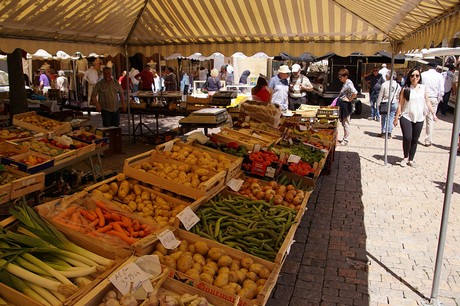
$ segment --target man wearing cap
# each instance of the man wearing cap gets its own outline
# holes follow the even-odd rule
[[[434,62],[429,63],[430,69],[421,73],[421,81],[425,86],[428,97],[432,106],[432,109],[436,111],[439,103],[441,101],[444,94],[444,80],[442,76],[436,69],[437,64]],[[426,130],[425,128],[426,135],[425,142],[425,146],[431,146],[432,142],[432,135],[434,128],[434,114],[429,111],[425,118],[426,124]]]
[[[313,87],[311,83],[307,77],[301,74],[301,66],[298,64],[294,64],[291,68],[292,73],[290,78],[289,91],[289,95],[288,99],[289,103],[289,110],[296,110],[302,104],[307,104],[307,99],[306,95],[307,91],[312,91]]]
[[[272,99],[272,103],[279,105],[282,111],[286,111],[288,108],[288,102],[289,80],[289,75],[291,71],[287,65],[282,65],[278,70],[278,74],[272,77],[269,82],[268,87],[272,89],[273,91]]]
[[[387,67],[387,66],[384,62],[381,66],[381,69],[377,72],[382,76],[386,76],[389,70]]]
[[[381,86],[385,81],[382,74],[380,76],[378,67],[374,67],[372,73],[366,76],[365,80],[369,87],[369,97],[371,109],[371,115],[372,116],[367,119],[372,120],[380,121],[380,116],[379,111],[377,105],[377,100]],[[385,78],[389,71],[387,68],[387,74],[385,74]]]

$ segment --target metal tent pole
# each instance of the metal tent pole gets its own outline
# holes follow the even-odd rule
[[[392,82],[394,81],[392,77],[393,76],[394,66],[394,62],[395,44],[392,43],[393,51],[392,49],[391,68],[390,73],[389,94],[387,106],[386,127],[385,132],[384,153],[384,166],[388,165],[387,155],[388,143],[388,136],[389,124],[393,124],[390,120],[390,115],[392,96]],[[386,80],[386,76],[382,76],[385,78]]]
[[[453,189],[453,182],[455,170],[455,165],[457,153],[458,142],[460,123],[460,95],[457,93],[456,105],[454,115],[454,120],[451,141],[450,153],[444,200],[440,231],[439,234],[438,244],[432,288],[430,299],[430,303],[433,305],[439,305],[437,300],[443,259],[447,228],[448,223],[450,206]]]
[[[128,140],[130,144],[131,142],[131,125],[130,106],[130,88],[129,65],[128,48],[126,43],[125,45],[125,55],[126,75],[126,89],[127,87],[126,94],[126,98],[125,100],[127,104],[128,126]]]

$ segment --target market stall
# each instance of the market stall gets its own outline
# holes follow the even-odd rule
[[[45,287],[7,269],[9,277],[17,281],[0,286],[0,295],[17,303],[19,297],[33,305],[98,305],[104,300],[131,301],[132,305],[146,304],[146,300],[180,300],[185,306],[201,297],[216,305],[264,305],[268,299],[277,279],[301,219],[307,208],[308,200],[334,148],[337,124],[333,110],[318,108],[310,118],[299,115],[283,118],[277,128],[256,120],[246,119],[243,126],[223,129],[207,138],[191,138],[185,142],[179,139],[164,143],[152,150],[126,159],[123,172],[106,180],[89,186],[79,193],[39,205],[35,210],[19,205],[13,211],[16,220],[8,218],[7,235],[18,238],[17,228],[37,226],[26,222],[30,218],[40,224],[39,220],[46,219],[52,231],[91,253],[91,259],[106,267],[101,274],[85,273],[88,285],[72,287],[76,280],[61,267],[38,254],[32,254],[59,272],[49,278]],[[103,139],[90,143],[97,151],[103,144]],[[72,290],[56,292],[63,284],[68,284]],[[55,131],[64,134],[66,129],[56,123]],[[32,294],[17,283],[25,283],[36,294]],[[41,274],[41,270],[33,269],[27,273]],[[60,274],[70,275],[67,280],[61,279]],[[25,240],[15,239],[16,243],[22,244]],[[12,265],[22,265],[17,260]]]

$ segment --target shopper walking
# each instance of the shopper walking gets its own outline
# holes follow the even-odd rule
[[[46,73],[46,70],[44,69],[40,69],[39,84],[40,91],[42,91],[43,95],[46,97],[50,88],[51,90],[50,81]]]
[[[434,110],[430,102],[426,88],[421,81],[422,78],[420,70],[416,69],[411,69],[408,73],[406,79],[407,80],[400,94],[399,103],[394,121],[394,126],[398,125],[398,117],[400,123],[403,136],[403,151],[404,157],[400,164],[401,167],[408,165],[415,167],[414,157],[417,149],[417,145],[423,126],[426,114],[428,112],[433,115],[434,120],[437,120]]]
[[[95,86],[99,79],[98,72],[95,68],[94,62],[89,64],[89,69],[86,70],[83,79],[87,81],[87,95],[88,105],[91,100],[92,98],[92,93]]]
[[[58,73],[59,76],[58,77],[56,80],[56,88],[59,89],[61,98],[66,100],[69,96],[68,94],[69,92],[69,83],[64,71],[63,70],[59,70]]]
[[[438,103],[442,100],[444,93],[444,81],[442,75],[436,71],[436,63],[433,62],[429,64],[431,68],[421,73],[422,84],[425,85],[428,96],[433,110],[437,111]],[[425,133],[426,131],[425,144],[427,147],[432,145],[432,135],[434,128],[434,118],[432,113],[428,113],[425,118],[426,122],[426,126]]]
[[[141,72],[134,76],[135,79],[139,81],[139,90],[142,91],[152,91],[152,86],[154,79],[154,75],[152,74],[150,65],[146,64]]]
[[[358,93],[353,83],[349,78],[349,71],[346,69],[341,69],[338,74],[339,80],[343,83],[342,88],[338,96],[336,105],[340,107],[339,119],[341,122],[344,130],[344,134],[343,138],[339,143],[342,145],[348,145],[350,134],[350,126],[352,110],[352,102],[356,97]]]
[[[380,137],[385,137],[387,129],[387,116],[389,116],[388,133],[388,138],[392,137],[393,124],[397,108],[399,104],[399,97],[401,89],[400,85],[396,82],[395,73],[392,78],[390,70],[385,77],[386,80],[381,86],[378,97],[376,103],[381,115],[381,132]],[[390,112],[388,115],[388,104],[390,104]]]
[[[372,120],[380,121],[380,117],[379,110],[377,105],[377,101],[382,83],[384,83],[386,74],[384,75],[380,75],[378,67],[374,67],[371,74],[367,75],[364,79],[369,87],[369,98],[371,109],[371,116],[367,119]],[[387,68],[387,74],[389,71]]]
[[[121,85],[112,76],[112,69],[109,67],[103,67],[103,79],[98,82],[94,88],[92,95],[92,103],[96,106],[96,110],[101,112],[101,115],[104,127],[116,126],[117,128],[120,124],[119,107],[119,99],[123,111],[126,111],[126,105]]]
[[[268,87],[272,89],[273,92],[271,101],[275,104],[279,105],[282,111],[286,111],[288,108],[288,102],[289,80],[289,75],[291,72],[287,65],[282,65],[278,70],[278,74],[272,77],[269,82]]]
[[[216,68],[212,69],[210,75],[207,79],[206,84],[205,82],[206,88],[204,88],[208,91],[208,95],[211,96],[215,94],[215,92],[219,91],[221,87],[221,84],[218,76],[219,72]]]
[[[444,81],[444,93],[442,101],[439,105],[436,112],[437,114],[440,110],[442,116],[446,116],[447,112],[448,102],[450,98],[451,95],[454,96],[456,95],[456,91],[455,74],[454,75],[455,70],[455,66],[453,65],[449,65],[448,67],[448,71],[442,73],[442,74]]]

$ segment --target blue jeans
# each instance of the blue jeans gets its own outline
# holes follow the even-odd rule
[[[371,91],[370,94],[370,99],[371,113],[371,117],[376,118],[380,118],[379,109],[378,111],[377,102],[378,94],[380,93],[373,91]]]
[[[390,109],[389,120],[388,133],[390,133],[391,135],[393,128],[393,123],[398,105],[398,103],[392,103]],[[382,114],[381,117],[381,128],[382,134],[386,133],[387,114]]]
[[[112,126],[119,127],[120,123],[120,117],[118,111],[116,112],[110,112],[103,109],[101,111],[101,115],[103,123],[103,127],[108,127]]]
[[[451,94],[451,91],[444,93],[442,101],[443,102],[439,104],[436,112],[437,114],[440,110],[441,112],[441,114],[445,116],[447,112],[448,102],[450,98]]]

